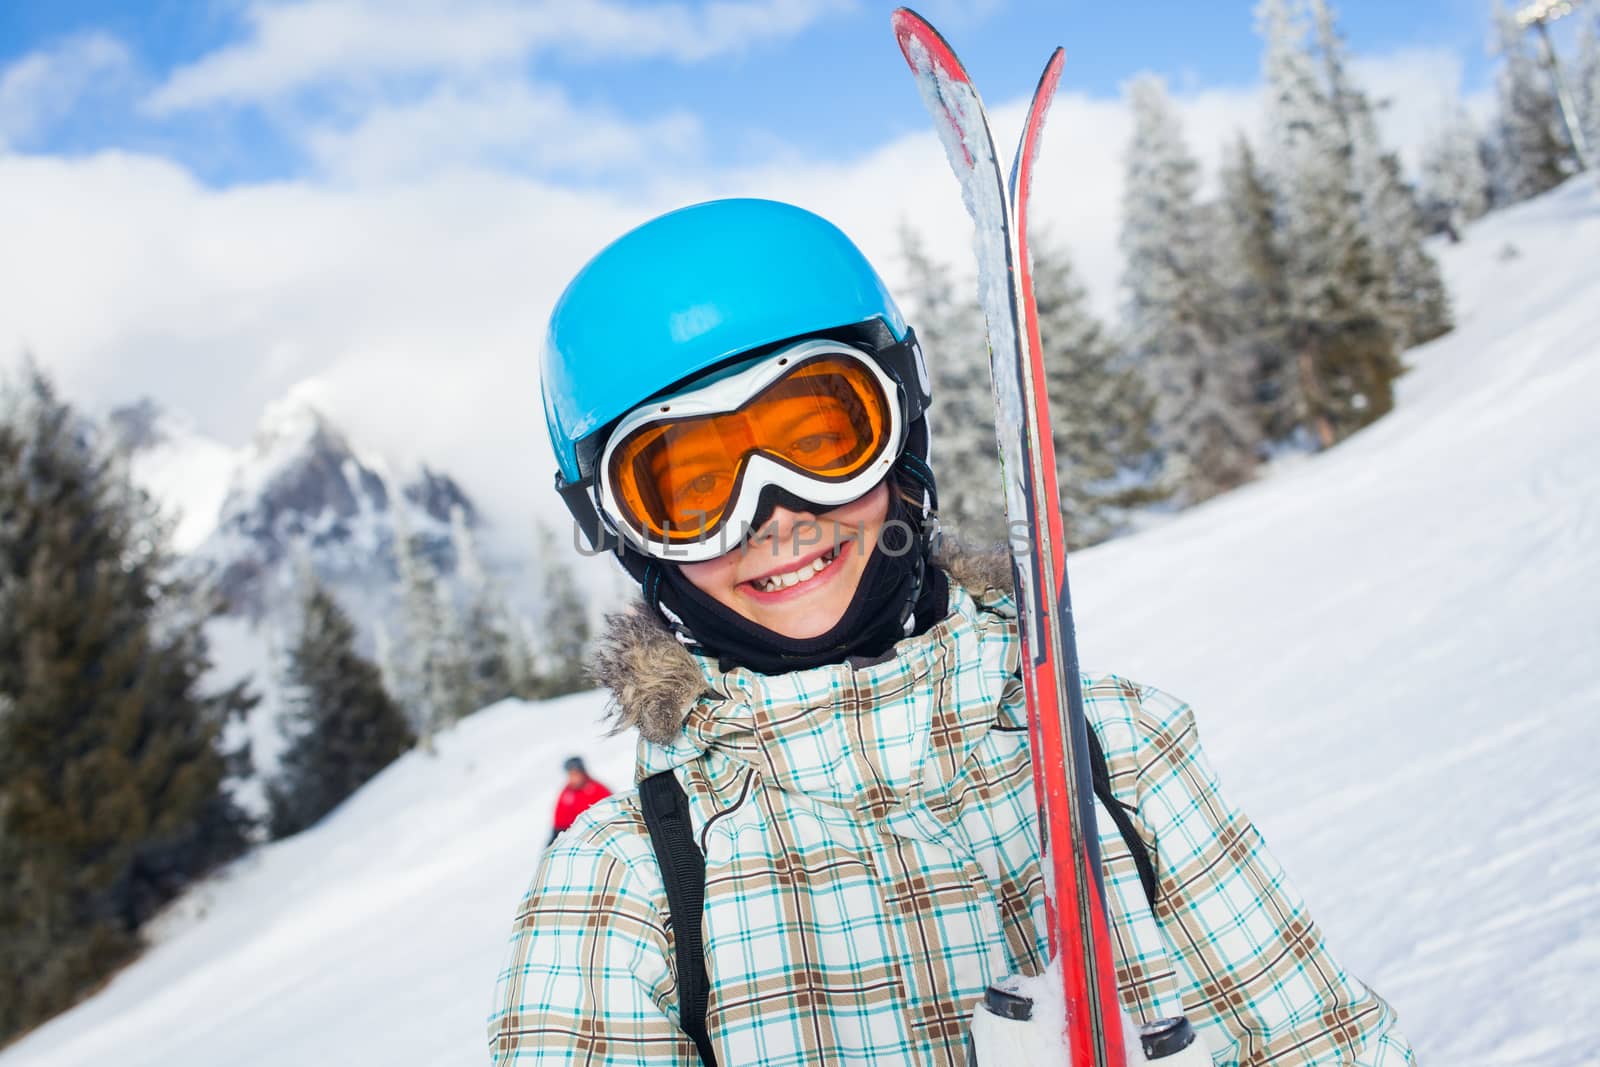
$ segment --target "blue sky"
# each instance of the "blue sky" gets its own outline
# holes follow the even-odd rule
[[[711,166],[747,165],[795,153],[822,159],[848,159],[892,137],[923,128],[925,121],[886,27],[890,3],[817,1],[814,15],[765,35],[755,31],[714,55],[689,59],[669,53],[628,57],[602,47],[531,47],[512,61],[529,80],[559,86],[576,108],[637,121],[692,115],[699,130],[693,162]],[[140,104],[176,72],[228,47],[247,45],[257,33],[256,12],[277,5],[239,0],[17,0],[0,6],[0,68],[98,33],[126,50],[72,101],[10,138],[15,147],[37,152],[77,154],[113,146],[151,152],[180,161],[206,183],[223,185],[306,174],[318,166],[298,134],[309,117],[351,123],[374,92],[389,100],[416,99],[441,73],[425,66],[382,73],[375,84],[349,85],[326,79],[272,99],[218,101],[154,116]],[[1155,70],[1180,89],[1245,86],[1257,78],[1260,45],[1252,30],[1252,2],[1200,3],[1182,0],[1111,3],[940,0],[924,10],[948,33],[989,99],[1006,100],[1029,91],[1047,46],[1059,42],[1069,49],[1063,89],[1109,97],[1137,71]],[[1458,55],[1468,90],[1486,84],[1488,0],[1349,0],[1338,7],[1352,50],[1368,55],[1420,47],[1448,49]],[[593,180],[592,170],[564,176]]]

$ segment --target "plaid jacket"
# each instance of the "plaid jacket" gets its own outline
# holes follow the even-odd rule
[[[830,666],[778,676],[719,671],[634,615],[610,650],[608,671],[626,717],[641,728],[639,777],[672,768],[687,789],[695,834],[706,856],[705,952],[711,992],[706,1022],[722,1066],[965,1064],[967,1019],[989,981],[1008,973],[1037,973],[1045,959],[1043,890],[1013,607],[993,589],[979,601],[952,583],[952,614],[925,634],[902,642],[885,663]],[[1117,676],[1085,680],[1086,709],[1104,744],[1114,789],[1155,858],[1161,894],[1152,914],[1126,843],[1103,810],[1099,828],[1123,1007],[1139,1021],[1187,1013],[1219,1065],[1410,1064],[1413,1056],[1386,1002],[1343,971],[1249,820],[1224,800],[1200,749],[1188,706]],[[514,920],[509,956],[495,989],[489,1036],[494,1064],[698,1064],[693,1044],[678,1030],[673,940],[663,883],[632,791],[595,805],[546,853]]]

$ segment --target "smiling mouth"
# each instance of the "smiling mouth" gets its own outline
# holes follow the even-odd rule
[[[792,571],[751,580],[747,583],[759,592],[768,593],[776,592],[808,582],[824,571],[840,556],[843,547],[841,543],[818,557]]]

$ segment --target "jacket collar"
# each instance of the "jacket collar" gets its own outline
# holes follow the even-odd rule
[[[702,697],[719,698],[725,690],[718,682],[725,676],[684,647],[668,627],[639,601],[623,611],[608,616],[587,666],[591,679],[611,692],[613,733],[636,729],[643,740],[670,746]],[[951,598],[953,606],[963,591],[967,599],[984,605],[1008,598],[1012,590],[1010,560],[1004,550],[985,552],[966,549],[946,541],[940,547],[934,561],[951,577]],[[846,668],[846,664],[795,673],[802,677]],[[917,637],[896,645],[896,659],[904,647],[922,640]],[[751,672],[733,671],[726,676],[737,678]]]

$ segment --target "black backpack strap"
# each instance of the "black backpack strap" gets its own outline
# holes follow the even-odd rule
[[[1136,831],[1129,813],[1130,809],[1121,803],[1112,791],[1108,764],[1096,732],[1092,725],[1086,723],[1094,791],[1116,824],[1134,859],[1145,895],[1153,912],[1159,895],[1159,885],[1150,851]]]
[[[665,886],[674,938],[681,1030],[693,1040],[704,1067],[717,1067],[706,1024],[709,985],[705,967],[702,932],[705,879],[704,858],[693,838],[686,794],[672,770],[645,778],[639,785],[641,808]]]

